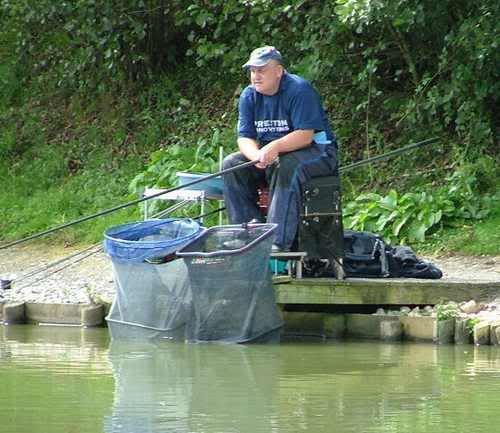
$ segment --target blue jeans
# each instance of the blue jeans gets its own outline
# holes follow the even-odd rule
[[[302,192],[303,186],[310,178],[333,175],[336,171],[337,161],[336,153],[329,155],[313,145],[307,148],[280,155],[278,163],[269,166],[265,169],[259,169],[255,167],[248,167],[223,175],[225,204],[231,224],[240,224],[255,219],[264,220],[257,204],[258,196],[257,188],[263,184],[269,184],[270,205],[268,209],[267,222],[278,224],[276,235],[275,244],[286,250],[291,248],[297,233],[302,202]],[[237,152],[227,156],[224,160],[223,169],[228,169],[248,161],[243,154]]]

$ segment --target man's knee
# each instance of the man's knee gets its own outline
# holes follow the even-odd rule
[[[294,171],[300,163],[300,161],[293,152],[288,152],[290,153],[283,154],[279,156],[279,165],[281,170],[286,171]]]
[[[280,155],[279,160],[279,164],[274,173],[276,183],[275,184],[276,186],[284,188],[288,188],[290,185],[298,168],[299,168],[300,162],[296,157],[295,158],[292,151],[291,153]]]

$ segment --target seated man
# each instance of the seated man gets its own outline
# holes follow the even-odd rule
[[[270,204],[267,217],[268,222],[278,224],[275,243],[273,251],[289,251],[297,234],[302,198],[302,185],[312,177],[332,175],[335,171],[337,163],[336,153],[337,149],[335,136],[331,130],[318,93],[308,81],[285,70],[280,52],[271,45],[255,49],[242,67],[250,71],[251,84],[244,89],[239,100],[238,143],[239,151],[224,158],[223,168],[227,169],[248,161],[259,160],[256,165],[224,175],[224,197],[230,223],[236,224],[263,219],[258,206],[258,187],[265,182],[270,186]]]

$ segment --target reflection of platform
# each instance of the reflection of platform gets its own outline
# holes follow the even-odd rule
[[[223,201],[223,196],[218,194],[208,193],[207,191],[201,190],[180,189],[159,195],[151,200],[179,201],[190,202],[198,202],[201,206],[201,214],[205,214],[205,205],[208,200],[214,200]],[[168,191],[167,189],[153,188],[146,188],[143,194],[143,198],[149,197],[154,195],[159,194],[163,191]],[[148,204],[150,200],[144,201],[144,219],[149,219],[149,208]]]

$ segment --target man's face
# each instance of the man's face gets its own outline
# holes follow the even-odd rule
[[[267,64],[267,65],[259,67],[250,67],[250,76],[251,84],[255,87],[256,91],[265,95],[274,95],[278,91],[280,80],[283,74],[283,66],[272,61]]]

